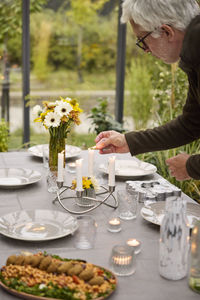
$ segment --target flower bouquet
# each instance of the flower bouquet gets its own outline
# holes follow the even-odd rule
[[[58,159],[58,153],[63,152],[64,154],[64,161],[63,163],[65,167],[65,140],[67,137],[67,135],[70,131],[70,127],[74,124],[79,125],[80,123],[79,115],[82,112],[76,99],[66,98],[60,97],[61,99],[54,102],[44,101],[43,104],[43,109],[40,105],[36,105],[33,109],[33,113],[38,117],[33,121],[40,122],[49,132],[50,136],[49,145],[49,167],[51,171],[57,171]]]
[[[76,200],[76,204],[83,207],[87,207],[94,206],[95,202],[91,199],[87,199],[87,197],[90,198],[96,198],[96,191],[100,190],[99,189],[99,185],[98,182],[94,176],[90,177],[83,176],[82,178],[82,182],[83,194],[81,198],[77,198]],[[72,183],[71,189],[75,190],[76,188],[76,180],[73,180]]]

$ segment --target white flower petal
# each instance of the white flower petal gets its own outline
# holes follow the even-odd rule
[[[61,121],[60,117],[57,113],[53,112],[49,112],[46,116],[44,122],[44,126],[45,124],[48,128],[53,127],[57,127],[59,126]]]
[[[68,115],[72,109],[72,107],[69,103],[61,101],[58,101],[58,103],[56,107],[55,106],[55,111],[58,115],[63,116],[68,116]]]
[[[36,117],[34,118],[38,117],[39,117],[39,116],[42,111],[42,107],[40,105],[36,105],[34,106],[32,111],[34,116]]]

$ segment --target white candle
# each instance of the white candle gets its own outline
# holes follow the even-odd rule
[[[77,160],[76,161],[76,175],[77,179],[76,177],[77,184],[76,189],[77,191],[81,191],[83,190],[82,185],[82,163],[83,159],[79,159]]]
[[[113,232],[117,232],[121,231],[121,223],[119,219],[120,218],[114,217],[112,218],[108,221],[108,231]]]
[[[126,243],[127,243],[127,245],[134,248],[134,253],[137,254],[141,251],[141,242],[139,240],[131,238],[132,239],[128,239]]]
[[[88,149],[88,176],[91,177],[93,176],[93,172],[94,158],[94,150],[90,149]]]
[[[108,185],[111,186],[115,186],[115,158],[117,157],[113,156],[109,158],[109,170],[108,174],[109,172]]]
[[[64,164],[64,153],[60,152],[62,153],[58,153],[58,170],[57,177],[57,181],[62,182],[64,181],[64,166],[63,168]]]

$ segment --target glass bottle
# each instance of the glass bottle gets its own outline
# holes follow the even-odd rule
[[[178,280],[185,277],[187,275],[188,265],[189,238],[189,226],[187,222],[186,215],[186,202],[180,198],[174,197],[170,197],[166,199],[165,214],[161,225],[160,232],[159,258],[159,269],[160,275],[168,279],[174,280]]]
[[[195,225],[192,231],[191,242],[191,246],[190,265],[189,280],[189,284],[190,288],[199,293],[200,293],[200,220],[199,220],[197,221],[196,221]]]

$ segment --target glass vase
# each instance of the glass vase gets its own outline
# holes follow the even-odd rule
[[[52,128],[51,132],[50,130],[49,148],[49,167],[50,171],[55,172],[57,173],[58,163],[58,153],[64,153],[64,160],[63,165],[65,168],[65,134],[66,133],[62,132],[62,129],[58,127],[59,128]]]
[[[189,281],[189,285],[191,289],[198,293],[200,293],[200,220],[197,220],[194,227],[192,231],[191,242],[191,251],[190,264]]]
[[[83,197],[77,197],[76,200],[76,204],[81,207],[90,207],[94,206],[95,203],[96,202],[91,199],[87,199],[84,197],[87,197],[96,198],[96,194],[94,189],[92,188],[88,188],[90,189],[84,189],[82,196]]]
[[[174,197],[170,197],[166,200],[165,215],[161,224],[160,232],[159,263],[159,269],[160,275],[168,279],[174,280],[178,280],[183,278],[187,275],[188,265],[189,238],[189,227],[187,223],[186,214],[186,202],[180,198]]]

